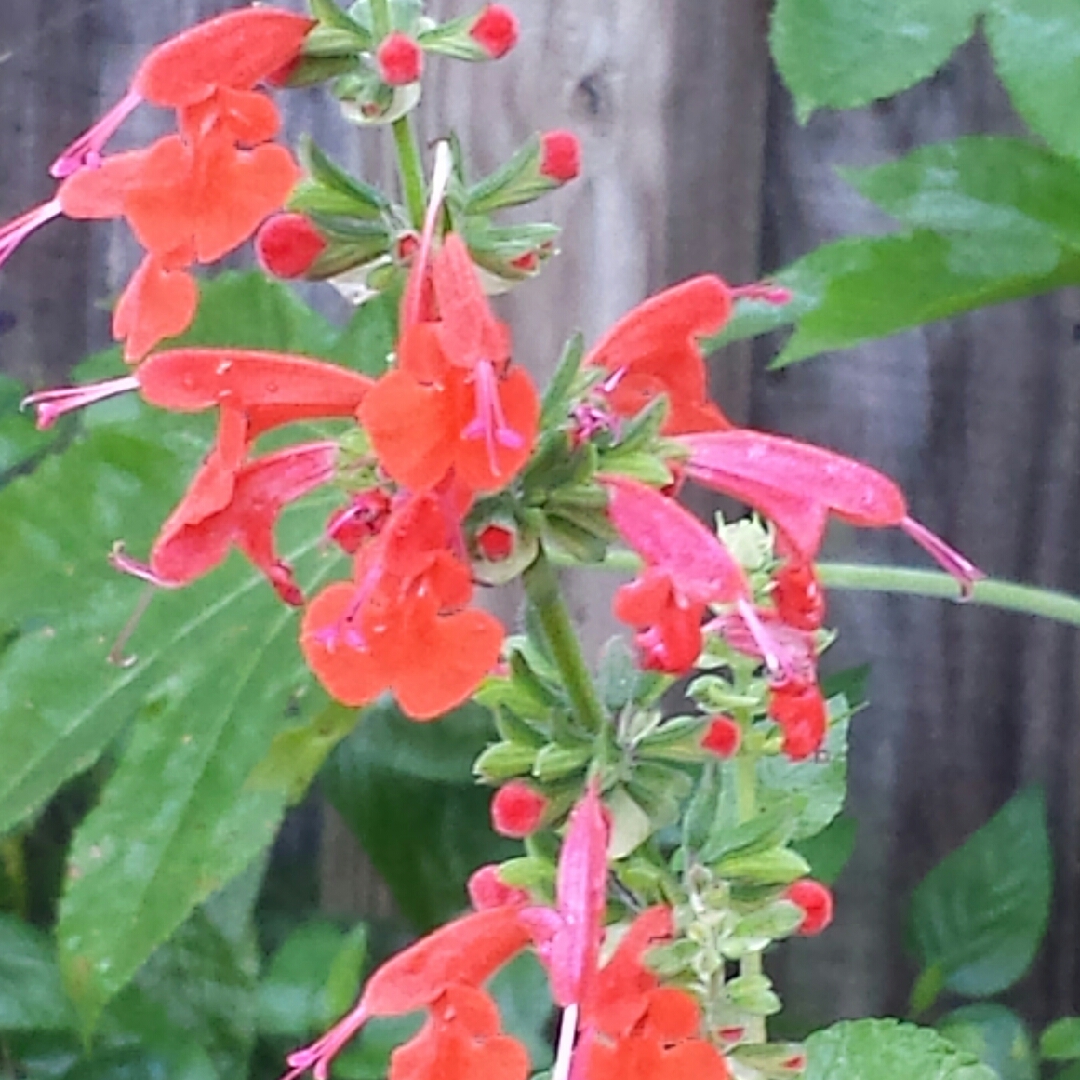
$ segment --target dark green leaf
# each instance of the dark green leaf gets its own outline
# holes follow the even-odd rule
[[[842,1022],[810,1036],[806,1045],[808,1061],[804,1080],[955,1080],[995,1080],[994,1073],[971,1055],[958,1049],[934,1031],[889,1019],[872,1019]]]
[[[971,34],[983,0],[778,0],[773,16],[770,39],[774,59],[795,100],[802,119],[819,107],[852,108],[892,95],[932,75]]]
[[[847,864],[854,850],[857,832],[857,822],[855,818],[845,814],[841,814],[820,832],[797,843],[794,848],[809,862],[811,876],[825,884],[832,885]]]
[[[52,944],[42,932],[12,916],[0,914],[0,1031],[63,1031],[71,1029],[74,1024],[74,1013],[63,987]]]
[[[1046,828],[1045,800],[1041,789],[1032,787],[1019,793],[959,848],[937,865],[914,891],[911,913],[912,940],[921,965],[941,968],[948,988],[968,996],[982,997],[997,993],[1012,985],[1028,968],[1046,931],[1051,885],[1051,854]]]
[[[471,774],[472,762],[491,736],[490,717],[476,706],[462,708],[437,722],[423,725],[408,720],[388,701],[368,709],[356,731],[335,750],[323,774],[327,796],[342,815],[393,892],[401,912],[420,929],[438,925],[466,905],[465,883],[469,874],[480,865],[514,855],[517,846],[498,838],[489,827],[489,793],[474,786]]]
[[[993,1070],[1000,1080],[1037,1080],[1039,1073],[1037,1060],[1028,1030],[1022,1019],[1011,1010],[998,1004],[975,1004],[956,1009],[940,1019],[936,1025],[941,1034],[956,1046],[974,1055]]]
[[[381,294],[368,300],[357,309],[331,349],[328,358],[375,378],[381,376],[389,367],[389,358],[395,344],[397,323],[396,297]]]
[[[1080,96],[1080,20],[1074,0],[990,0],[985,29],[993,52],[997,70],[1016,108],[1036,132],[1058,151],[1073,156],[1080,156],[1080,132],[1077,128],[1073,104]]]

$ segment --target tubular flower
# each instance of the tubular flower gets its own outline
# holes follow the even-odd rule
[[[606,368],[613,376],[604,384],[610,406],[618,416],[633,416],[662,393],[668,396],[669,412],[662,430],[664,434],[726,429],[731,425],[718,408],[708,400],[707,373],[697,338],[719,331],[729,318],[733,307],[733,292],[726,283],[716,276],[701,276],[686,281],[651,297],[623,317],[588,354],[585,362]]]
[[[570,815],[565,839],[559,859],[556,880],[556,906],[552,908],[526,908],[520,918],[531,931],[540,956],[548,969],[553,999],[563,1008],[583,1003],[595,977],[603,931],[606,896],[608,827],[595,782],[590,784]]]
[[[208,512],[218,501],[216,491],[208,495],[207,488],[215,489],[220,483],[212,465],[204,465],[193,481],[186,496],[167,519],[153,545],[148,565],[140,564],[119,551],[112,557],[115,565],[158,586],[172,588],[185,586],[222,562],[233,544],[265,575],[284,602],[298,606],[304,602],[289,565],[276,554],[273,529],[283,508],[334,478],[338,449],[336,443],[324,442],[290,447],[246,464],[234,474],[229,500],[221,507]]]
[[[648,486],[626,477],[604,476],[600,478],[609,491],[609,517],[624,539],[644,560],[647,568],[634,581],[618,590],[614,605],[616,616],[637,630],[635,641],[644,667],[678,674],[690,670],[702,649],[701,621],[710,603],[734,603],[748,595],[749,587],[738,564],[713,533],[681,506]]]
[[[386,472],[400,484],[415,491],[435,487],[451,469],[462,484],[474,492],[492,492],[506,487],[527,460],[536,438],[539,418],[539,399],[531,379],[523,369],[510,367],[510,341],[505,327],[491,312],[463,240],[451,233],[431,262],[431,292],[426,298],[423,281],[427,270],[419,254],[415,260],[403,307],[403,333],[398,346],[398,366],[378,382],[359,411],[360,419]],[[435,318],[417,322],[410,309],[434,306]]]
[[[820,689],[815,679],[787,679],[769,686],[767,706],[768,714],[779,726],[783,735],[782,751],[792,760],[804,760],[818,751],[823,744],[828,728],[828,708]]]
[[[749,429],[684,434],[676,440],[690,454],[683,466],[686,475],[695,482],[748,503],[775,524],[789,553],[802,562],[811,562],[819,550],[830,513],[851,525],[874,528],[898,526],[928,551],[959,582],[965,595],[983,573],[909,515],[905,495],[892,480],[862,463],[817,446]]]
[[[403,1073],[390,1073],[396,1077],[442,1077],[442,1072],[407,1072],[410,1065],[417,1066],[434,1038],[450,1036],[467,1063],[478,1067],[486,1062],[502,1070],[492,1074],[500,1080],[518,1076],[518,1055],[492,1034],[492,1017],[486,1003],[462,991],[475,990],[527,945],[530,937],[519,920],[519,907],[503,906],[468,914],[434,931],[385,963],[368,981],[357,1005],[318,1041],[289,1055],[286,1080],[292,1080],[310,1069],[316,1080],[326,1080],[332,1060],[372,1017],[401,1016],[419,1009],[433,1009],[433,1026],[450,1021],[445,1006],[456,1000],[470,1011],[461,1028],[453,1031],[432,1032],[427,1025],[417,1036],[421,1046],[406,1054]],[[485,1069],[468,1075],[488,1075]],[[460,1059],[455,1057],[455,1068],[460,1068]],[[485,1052],[484,1048],[494,1043],[494,1049]]]
[[[340,583],[328,587],[310,603],[303,622],[301,644],[310,667],[333,697],[351,706],[365,705],[389,688],[406,714],[417,720],[432,719],[465,700],[497,661],[503,638],[502,624],[488,612],[467,608],[473,589],[469,567],[454,554],[456,521],[451,521],[435,493],[410,496],[395,509],[378,536],[360,549],[355,560],[354,584]]]

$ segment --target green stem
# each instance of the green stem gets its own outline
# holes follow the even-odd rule
[[[816,564],[822,583],[828,587],[846,590],[889,592],[960,601],[962,597],[956,580],[948,573],[885,565],[834,563],[826,561]],[[1080,627],[1080,598],[1066,593],[987,577],[975,583],[970,597],[963,602],[975,606],[986,606],[1049,619]],[[643,564],[634,552],[617,549],[610,552],[601,565],[603,569],[635,572]]]
[[[584,659],[575,628],[564,600],[556,571],[542,550],[524,574],[526,595],[536,612],[546,641],[561,677],[577,719],[593,734],[603,732],[607,723],[607,716]]]
[[[737,759],[735,776],[738,819],[740,823],[748,821],[756,815],[757,795],[757,754],[744,752]],[[758,977],[763,974],[763,951],[753,951],[745,954],[739,961],[739,974],[741,978]],[[754,1016],[748,1020],[744,1041],[754,1044],[765,1044],[768,1037],[765,1017]]]
[[[412,127],[410,118],[407,114],[393,122],[392,129],[397,155],[398,167],[402,182],[407,209],[413,226],[418,230],[423,227],[426,207],[426,194],[423,167],[418,145]]]

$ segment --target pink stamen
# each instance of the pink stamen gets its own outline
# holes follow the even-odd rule
[[[135,91],[130,91],[86,132],[65,149],[49,168],[49,174],[54,178],[62,180],[86,168],[98,168],[102,159],[101,152],[105,145],[127,118],[141,102],[142,98]]]
[[[32,393],[22,400],[20,407],[33,406],[37,411],[36,426],[38,430],[45,430],[67,413],[112,397],[138,389],[140,385],[137,376],[124,376],[82,386],[56,388]]]
[[[452,172],[452,157],[448,142],[442,141],[437,145],[432,177],[431,191],[418,247],[415,254],[403,301],[402,321],[403,329],[423,321],[427,279],[435,230],[447,192]]]
[[[153,585],[158,588],[174,589],[179,587],[177,583],[166,580],[155,573],[149,564],[135,559],[127,554],[123,541],[116,541],[109,556],[109,562],[114,568]]]
[[[19,216],[0,228],[0,267],[19,246],[26,237],[51,220],[62,215],[63,211],[60,202],[54,199],[42,204]]]
[[[524,445],[524,437],[508,425],[498,393],[498,378],[491,362],[484,360],[476,365],[474,377],[476,405],[476,417],[460,432],[463,439],[484,438],[487,450],[489,465],[494,476],[502,474],[497,459],[497,446],[516,450]]]
[[[347,608],[337,621],[315,633],[314,639],[331,651],[342,643],[353,649],[366,649],[367,642],[356,618],[374,590],[376,585],[382,574],[382,561],[379,557],[371,565],[358,585]]]
[[[955,549],[921,523],[910,517],[905,517],[900,523],[900,528],[933,557],[943,569],[956,579],[960,587],[960,601],[970,599],[976,582],[987,576]]]
[[[359,1031],[368,1020],[366,1004],[362,1001],[358,1005],[321,1038],[310,1045],[288,1055],[286,1060],[291,1069],[280,1080],[294,1080],[310,1069],[315,1080],[327,1080],[329,1067],[333,1059]]]
[[[734,299],[740,299],[755,300],[778,306],[782,306],[791,302],[794,295],[791,290],[783,286],[762,282],[737,287],[731,290],[731,294]]]
[[[782,659],[783,651],[757,614],[752,604],[741,597],[737,602],[738,611],[759,649],[767,669],[773,675],[784,676],[788,673]]]

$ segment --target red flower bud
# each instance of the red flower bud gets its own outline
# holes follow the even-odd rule
[[[500,58],[510,51],[518,40],[519,28],[517,19],[509,9],[499,4],[489,4],[478,15],[469,32],[474,41],[493,59]]]
[[[557,183],[565,183],[579,176],[581,161],[580,142],[574,133],[564,130],[556,130],[545,133],[541,138],[541,158],[539,171],[541,175]]]
[[[787,563],[776,573],[772,597],[781,620],[788,625],[809,632],[816,631],[823,623],[825,611],[825,598],[813,566],[809,562],[796,561]]]
[[[280,278],[291,279],[303,276],[327,246],[327,242],[306,216],[296,213],[281,213],[270,218],[262,224],[255,238],[256,253],[262,266],[268,273]]]
[[[489,562],[500,562],[508,558],[513,553],[515,537],[513,530],[505,526],[497,524],[487,524],[476,534],[476,546],[483,558]]]
[[[383,40],[377,51],[376,58],[378,63],[380,76],[389,86],[401,86],[410,84],[419,80],[423,67],[423,51],[416,41],[400,31],[394,31]]]
[[[806,878],[793,883],[785,892],[783,896],[804,911],[804,918],[798,929],[799,935],[810,936],[820,933],[832,922],[834,910],[834,902],[832,893],[826,886],[812,879]]]
[[[510,266],[515,269],[527,273],[531,273],[537,269],[539,265],[539,254],[535,251],[529,251],[511,260]]]
[[[528,836],[537,829],[548,806],[548,800],[526,782],[519,780],[512,780],[497,791],[491,805],[491,819],[495,831],[504,836],[519,839]]]
[[[499,877],[499,866],[494,864],[488,864],[475,871],[468,880],[467,889],[471,904],[476,911],[527,902],[530,895],[523,889],[505,884]]]
[[[721,758],[726,759],[733,757],[738,751],[741,744],[742,730],[739,724],[728,716],[720,715],[712,720],[702,740],[701,746]]]

